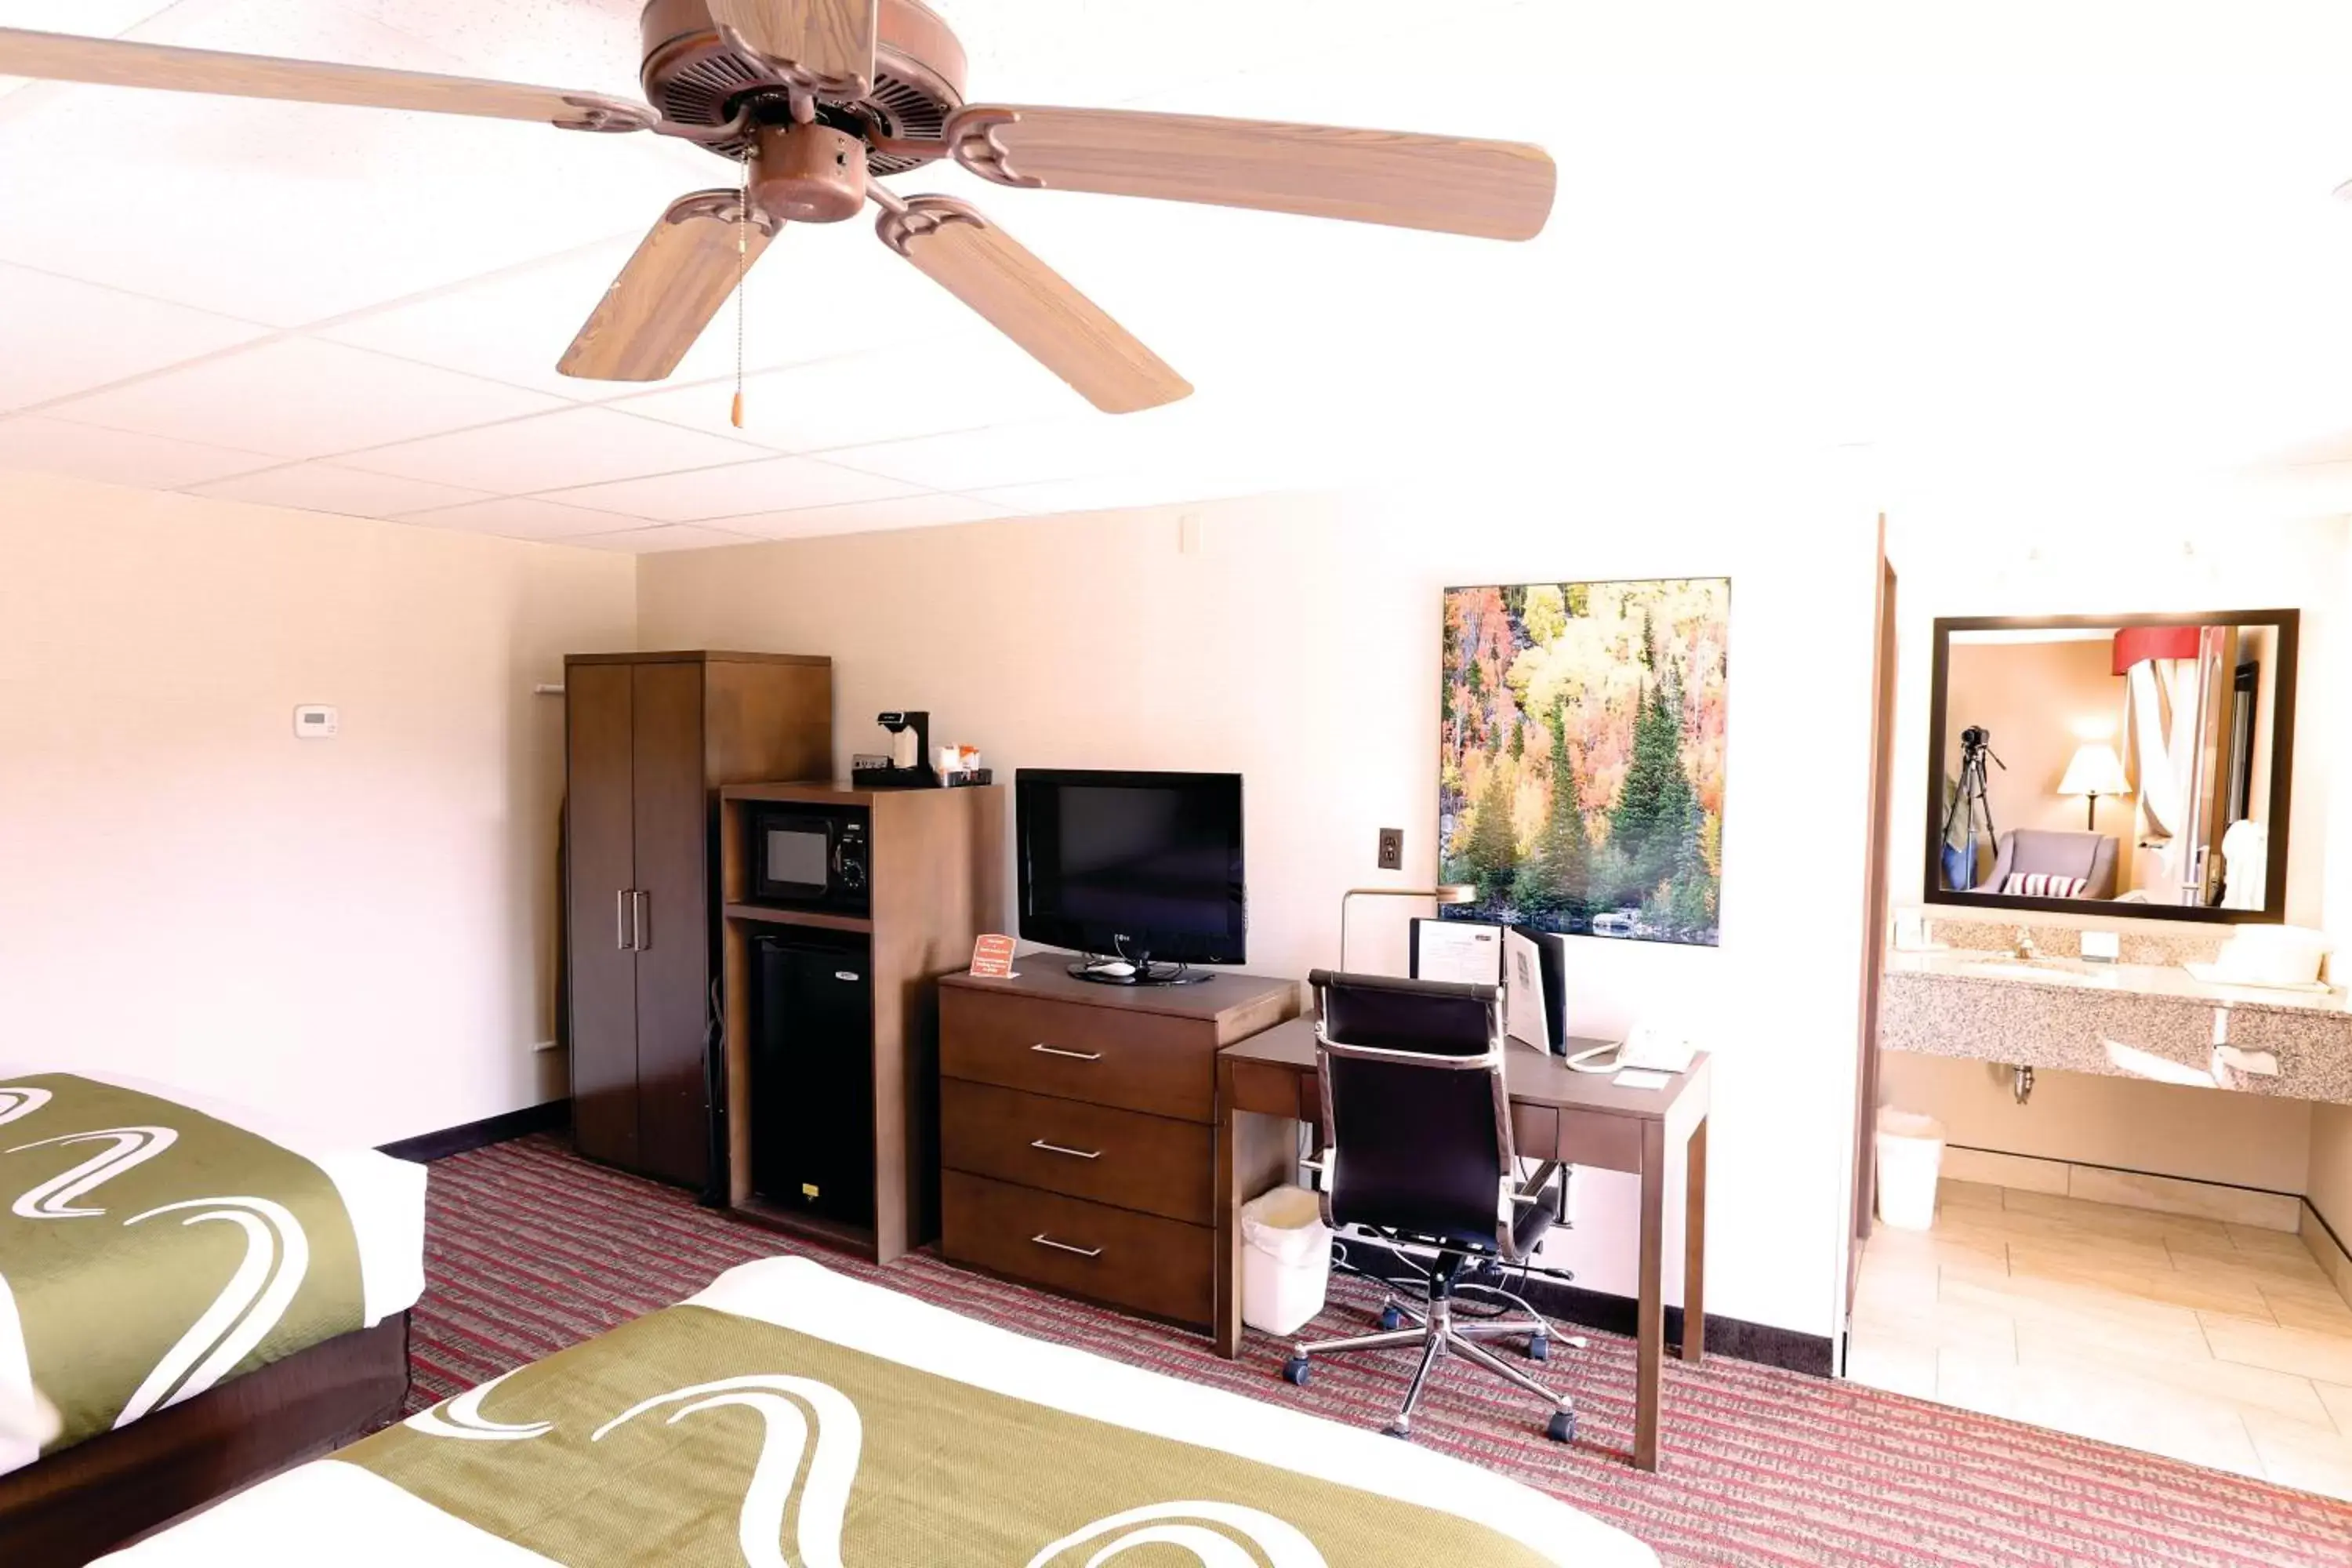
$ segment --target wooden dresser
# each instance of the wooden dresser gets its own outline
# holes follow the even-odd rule
[[[1223,972],[1201,985],[1128,989],[1077,981],[1066,973],[1064,954],[1028,953],[1009,981],[947,975],[940,984],[941,1249],[949,1258],[992,1272],[1189,1324],[1213,1320],[1213,1185],[1217,1051],[1298,1013],[1298,986],[1293,982]]]

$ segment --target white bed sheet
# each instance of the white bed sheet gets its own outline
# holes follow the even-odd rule
[[[697,1304],[782,1326],[966,1384],[1124,1427],[1201,1445],[1478,1521],[1567,1568],[1656,1568],[1655,1554],[1619,1530],[1491,1471],[1379,1434],[1030,1339],[832,1272],[806,1259],[778,1258],[734,1268],[690,1300]],[[116,1568],[193,1568],[232,1561],[244,1568],[289,1568],[329,1561],[351,1564],[414,1564],[425,1548],[436,1568],[520,1568],[547,1560],[434,1510],[370,1472],[327,1458],[271,1479],[173,1529],[103,1561]]]
[[[28,1073],[66,1072],[169,1100],[254,1133],[311,1161],[331,1179],[350,1215],[357,1241],[362,1275],[364,1326],[371,1326],[414,1305],[425,1292],[423,1266],[426,1169],[423,1164],[396,1160],[364,1146],[341,1143],[283,1121],[174,1085],[134,1077],[62,1065],[0,1062],[0,1085]]]

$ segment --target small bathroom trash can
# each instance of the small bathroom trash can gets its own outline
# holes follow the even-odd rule
[[[1288,1335],[1315,1317],[1325,1305],[1329,1272],[1331,1231],[1322,1223],[1318,1194],[1297,1186],[1282,1186],[1244,1205],[1239,1214],[1243,1242],[1242,1318],[1248,1326],[1275,1335]]]
[[[1889,1226],[1910,1230],[1930,1230],[1934,1219],[1941,1160],[1945,1145],[1945,1128],[1932,1117],[1889,1108],[1879,1109],[1875,1121],[1876,1205],[1878,1216]]]

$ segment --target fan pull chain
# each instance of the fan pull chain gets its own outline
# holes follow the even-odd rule
[[[737,227],[738,251],[736,301],[735,385],[730,412],[731,425],[738,429],[744,427],[744,397],[743,393],[745,324],[744,284],[748,263],[747,259],[751,195],[751,160],[748,153],[743,161],[743,177]]]

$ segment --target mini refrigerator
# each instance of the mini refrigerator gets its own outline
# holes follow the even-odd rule
[[[865,939],[809,930],[755,938],[751,1142],[754,1192],[771,1204],[859,1227],[872,1227],[876,1219],[875,1109],[870,947]]]

